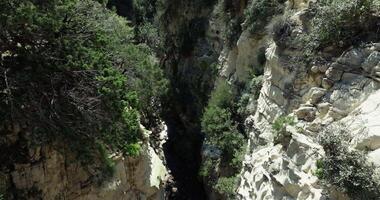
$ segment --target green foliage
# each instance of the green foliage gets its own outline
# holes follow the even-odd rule
[[[276,131],[281,131],[284,127],[285,129],[286,125],[293,125],[295,124],[294,119],[294,117],[288,116],[283,116],[278,118],[273,122],[272,127],[272,129]]]
[[[234,153],[235,149],[239,149],[239,148],[244,142],[244,138],[237,130],[231,118],[231,113],[227,110],[216,106],[212,106],[205,109],[204,115],[202,119],[202,129],[206,134],[206,141],[215,146],[221,149],[225,154],[227,156],[232,158]]]
[[[250,96],[252,95],[248,93],[244,93],[240,98],[238,102],[237,101],[237,106],[238,108],[237,113],[242,116],[246,117],[250,114],[249,113],[247,109],[247,107],[250,101]]]
[[[221,30],[223,39],[224,39],[228,47],[231,47],[235,46],[238,39],[242,30],[241,24],[243,19],[241,15],[237,12],[240,8],[236,7],[240,4],[237,4],[230,0],[219,0],[215,7],[215,14],[220,20],[220,21],[224,23],[224,30]]]
[[[102,180],[105,180],[109,178],[114,174],[115,170],[115,164],[113,160],[109,157],[109,153],[107,152],[107,148],[101,143],[97,143],[99,155],[101,166],[99,167],[101,167],[100,171],[101,171],[99,179],[98,179],[101,184]]]
[[[376,177],[376,167],[372,164],[368,163],[365,152],[349,148],[349,136],[343,131],[334,132],[328,131],[322,135],[320,139],[320,143],[325,151],[325,157],[321,159],[321,161],[317,162],[318,166],[318,178],[320,178],[328,184],[332,185],[344,192],[354,199],[378,199],[380,192],[380,181],[378,177]]]
[[[315,15],[311,22],[311,28],[310,33],[306,38],[308,51],[319,50],[325,47],[334,45],[343,47],[351,44],[355,39],[355,37],[362,36],[368,32],[373,28],[371,24],[375,20],[372,20],[373,4],[374,0],[321,0],[314,5],[312,10]]]
[[[250,4],[247,7],[244,14],[245,14],[245,25],[244,27],[252,33],[261,33],[261,32],[270,21],[273,15],[280,14],[283,10],[284,5],[282,0],[252,0]]]
[[[257,76],[259,77],[254,76],[251,80],[245,87],[240,98],[237,103],[237,112],[242,118],[246,118],[247,117],[255,111],[253,110],[249,107],[248,106],[253,103],[258,99],[260,95],[260,91],[262,87],[262,76]]]
[[[231,109],[234,105],[234,95],[231,87],[228,83],[224,81],[220,81],[215,89],[212,94],[207,107],[204,112],[201,123],[203,132],[206,133],[206,142],[217,147],[222,150],[224,156],[231,160],[234,156],[235,151],[239,149],[244,142],[244,138],[238,131],[234,121],[232,117],[232,109]]]
[[[283,116],[278,118],[273,122],[272,127],[272,129],[276,131],[280,131],[288,125],[294,126],[293,125],[295,124],[294,119],[294,117],[288,116]]]
[[[238,122],[236,121],[237,113],[233,113],[235,105],[235,97],[232,87],[226,82],[219,82],[212,94],[209,103],[204,112],[201,122],[202,130],[205,134],[205,143],[220,150],[221,152],[221,160],[215,161],[211,159],[206,159],[203,163],[200,173],[200,175],[212,179],[212,184],[215,189],[221,193],[232,198],[236,184],[235,179],[232,177],[240,171],[245,150],[246,144],[246,140],[243,134],[238,130],[237,126]],[[219,177],[215,180],[211,177],[212,172],[215,168],[217,161],[218,163],[219,168],[227,168],[230,173]]]
[[[0,194],[0,200],[5,200],[5,198],[3,194]]]
[[[214,169],[217,163],[216,161],[210,158],[206,158],[206,159],[202,161],[202,163],[201,167],[199,171],[199,175],[202,177],[209,177]]]
[[[286,131],[286,126],[290,125],[291,126],[295,125],[294,117],[288,116],[281,116],[274,121],[272,125],[272,129],[274,130],[273,135],[274,133],[274,143],[277,144],[283,142],[284,142],[284,140],[290,137],[291,137],[290,133]]]
[[[317,160],[316,165],[317,168],[315,172],[314,171],[314,175],[320,179],[323,179],[324,177],[324,164],[323,160],[319,160],[321,159]]]
[[[274,18],[271,23],[268,27],[268,34],[271,35],[277,46],[281,48],[285,48],[287,43],[288,38],[289,39],[293,26],[293,25],[290,19],[286,16],[279,16],[281,17]]]
[[[143,42],[147,44],[153,49],[157,51],[158,50],[162,50],[163,45],[163,41],[159,33],[159,32],[158,28],[153,24],[155,23],[146,22],[137,27],[138,28],[137,33],[138,37],[138,41]]]
[[[224,34],[223,36],[225,39],[229,47],[233,47],[235,45],[239,38],[242,31],[241,22],[242,22],[242,18],[240,17],[229,17],[229,18],[225,24],[226,24],[226,30],[222,33]]]
[[[236,194],[237,180],[238,180],[237,177],[233,176],[231,177],[222,177],[218,179],[217,183],[214,188],[219,192],[222,194],[225,194],[229,199],[233,199],[233,198]]]
[[[217,86],[213,92],[212,93],[209,102],[208,106],[216,106],[222,108],[228,108],[232,106],[234,102],[234,94],[232,89],[230,85],[225,81],[218,81],[216,84]]]
[[[251,80],[251,82],[249,84],[249,90],[252,95],[253,93],[254,99],[258,99],[260,94],[261,89],[263,84],[263,76],[254,76]]]
[[[1,114],[0,121],[3,126],[13,122],[27,124],[27,131],[31,132],[31,144],[40,145],[58,140],[65,141],[78,156],[83,163],[91,164],[93,159],[101,157],[106,158],[106,152],[111,150],[124,153],[126,155],[138,155],[142,136],[139,126],[140,117],[147,124],[154,119],[159,111],[159,99],[166,90],[167,81],[163,78],[163,74],[155,62],[151,50],[145,45],[134,44],[133,29],[129,27],[127,21],[108,10],[102,5],[95,1],[87,0],[53,0],[49,1],[33,0],[11,0],[0,2],[0,72],[4,75],[0,83],[1,99],[0,106]],[[111,166],[109,160],[100,158],[107,166]],[[96,143],[104,146],[99,153]]]

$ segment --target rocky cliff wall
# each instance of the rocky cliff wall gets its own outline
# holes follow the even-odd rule
[[[378,98],[380,61],[378,43],[365,43],[359,47],[350,47],[337,54],[323,53],[322,58],[329,58],[327,62],[321,63],[316,62],[307,64],[296,60],[301,53],[297,47],[305,44],[299,43],[293,43],[284,48],[277,45],[271,35],[259,36],[243,31],[235,47],[219,59],[224,61],[221,75],[228,78],[245,80],[250,69],[246,66],[257,66],[257,62],[254,58],[260,48],[265,48],[266,61],[262,88],[257,103],[257,108],[246,120],[246,127],[249,131],[249,144],[240,176],[240,182],[237,191],[239,199],[325,199],[328,193],[331,199],[349,199],[346,195],[325,187],[315,175],[317,160],[324,155],[323,149],[318,143],[319,136],[327,129],[337,132],[341,129],[348,130],[352,136],[351,148],[362,149],[369,148],[368,155],[370,160],[377,164],[379,159],[377,135],[380,124],[379,107],[380,99]],[[294,23],[290,38],[297,38],[305,29],[304,16],[312,2],[304,1],[289,2],[284,13]],[[286,115],[293,116],[297,119],[294,126],[288,126],[287,130],[292,137],[288,140],[279,144],[273,142],[274,137],[272,124],[278,117]]]
[[[167,175],[167,171],[159,152],[162,150],[162,145],[157,154],[151,146],[146,137],[146,143],[144,143],[140,155],[136,157],[125,157],[119,154],[113,154],[111,158],[114,163],[112,176],[102,181],[97,181],[97,167],[86,168],[77,161],[72,153],[55,147],[47,146],[35,148],[31,146],[26,147],[26,151],[28,155],[24,155],[27,160],[21,163],[15,161],[12,168],[8,169],[7,173],[2,174],[2,189],[6,189],[11,197],[15,199],[53,199],[103,200],[126,199],[124,200],[147,199],[164,199],[164,181]],[[14,131],[6,137],[13,140],[14,144],[18,143],[20,139],[19,136],[20,132]],[[164,130],[160,135],[161,140],[164,142],[166,133]],[[147,137],[149,132],[145,131]],[[60,147],[65,147],[61,143]]]

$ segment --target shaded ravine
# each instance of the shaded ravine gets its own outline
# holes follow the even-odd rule
[[[198,127],[186,127],[174,112],[166,121],[168,128],[168,139],[164,147],[165,157],[167,164],[167,166],[173,179],[171,180],[166,189],[166,193],[167,199],[180,200],[202,200],[206,199],[206,195],[203,186],[202,180],[199,178],[198,173],[201,161],[201,156],[200,156],[203,138]]]
[[[167,167],[170,171],[171,178],[168,182],[166,190],[166,199],[179,200],[202,200],[207,199],[201,177],[198,174],[201,163],[201,153],[204,136],[201,132],[201,125],[200,120],[205,102],[207,102],[207,95],[197,92],[201,90],[194,90],[194,86],[190,80],[184,77],[189,77],[189,74],[175,73],[175,72],[170,75],[170,91],[164,109],[164,119],[168,127],[168,139],[164,146],[164,150]],[[197,73],[194,72],[193,76],[198,76]],[[178,64],[175,61],[171,66]]]

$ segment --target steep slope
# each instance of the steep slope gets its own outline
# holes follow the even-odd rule
[[[77,4],[62,5],[52,0],[53,9],[46,9],[44,4],[22,4],[20,9],[3,9],[17,4],[0,3],[5,14],[0,17],[1,91],[0,162],[0,199],[133,199],[240,199],[244,200],[277,199],[321,200],[326,199],[380,199],[380,2],[376,0],[162,0],[109,1],[108,8],[115,6],[117,13],[132,21],[134,28],[130,28],[125,20],[105,9],[105,5],[86,0],[84,6],[77,0],[71,0]],[[73,25],[66,17],[74,12],[83,22]],[[87,31],[96,31],[93,37],[85,35]],[[79,38],[88,38],[90,42],[82,44]],[[64,23],[61,32],[53,32]],[[71,12],[63,16],[61,9]],[[70,27],[79,31],[70,34]],[[59,45],[70,50],[60,51]],[[89,69],[100,73],[86,73]],[[50,23],[59,18],[61,23]],[[75,75],[78,70],[86,75]],[[84,85],[90,90],[79,90]]]

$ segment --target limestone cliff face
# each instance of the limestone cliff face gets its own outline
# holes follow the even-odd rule
[[[163,199],[164,191],[163,186],[167,171],[161,158],[150,145],[147,139],[143,146],[141,153],[138,157],[126,157],[116,154],[112,155],[112,159],[115,163],[113,176],[100,183],[95,180],[96,173],[95,169],[84,169],[82,165],[71,154],[59,149],[48,146],[34,148],[30,147],[27,151],[29,160],[22,163],[14,162],[14,169],[10,169],[8,173],[2,174],[1,187],[7,187],[8,191],[14,199],[54,199],[103,200],[126,199],[124,200],[147,199]],[[17,131],[7,137],[13,137],[17,143]],[[161,139],[165,139],[166,131],[161,132]]]
[[[375,74],[380,61],[378,55],[379,51],[378,44],[373,44],[361,49],[350,49],[341,56],[327,66],[315,66],[313,71],[305,72],[306,77],[290,79],[291,74],[285,75],[280,81],[273,72],[284,66],[281,62],[275,61],[273,65],[270,61],[266,70],[264,87],[262,88],[256,113],[249,118],[257,129],[251,132],[251,136],[249,152],[246,156],[241,174],[241,181],[238,191],[241,199],[284,199],[323,199],[324,190],[320,185],[318,180],[313,174],[316,169],[316,160],[325,153],[316,141],[317,137],[326,128],[330,127],[334,131],[341,129],[349,130],[353,138],[351,147],[359,149],[369,148],[369,158],[377,164],[379,159],[378,128],[380,124],[379,117],[379,83],[376,77],[368,74]],[[290,110],[299,120],[295,129],[288,127],[293,136],[286,148],[279,144],[275,146],[271,141],[271,132],[269,124],[274,118],[282,113],[288,113],[289,101],[296,101],[295,108]],[[291,81],[291,85],[297,88],[297,81],[302,83],[303,90],[295,91],[295,95],[290,95],[283,90],[279,89],[287,81]],[[348,199],[343,195],[335,193],[331,196],[335,199]],[[257,145],[258,138],[266,141],[264,145]],[[327,80],[332,82],[328,87],[322,83]],[[353,68],[360,69],[359,73],[351,72]],[[334,80],[328,79],[330,77],[338,77]],[[314,79],[315,75],[323,77]],[[338,67],[345,64],[344,68]],[[272,59],[277,59],[275,55]]]
[[[327,127],[334,131],[341,129],[348,130],[353,138],[350,147],[358,149],[369,149],[368,156],[370,160],[379,166],[380,154],[380,114],[379,82],[380,72],[380,43],[364,44],[360,47],[349,47],[339,55],[325,54],[321,57],[329,57],[328,61],[321,63],[313,63],[311,67],[295,60],[301,52],[297,51],[297,46],[303,46],[299,43],[293,43],[284,48],[277,47],[271,35],[255,35],[243,30],[235,46],[231,48],[224,48],[219,58],[220,76],[232,82],[236,80],[243,81],[249,79],[250,66],[258,66],[256,56],[260,50],[265,49],[266,62],[262,87],[255,111],[245,121],[246,128],[249,132],[249,144],[240,175],[239,187],[236,191],[239,199],[249,200],[254,199],[326,199],[325,194],[329,193],[331,199],[349,199],[347,196],[330,188],[325,188],[314,174],[316,169],[316,161],[324,155],[323,148],[316,142],[319,136]],[[303,20],[303,16],[312,1],[293,1],[288,3],[284,12],[292,21],[295,27],[290,34],[290,38],[296,38],[304,29],[306,25]],[[295,127],[286,127],[293,137],[285,144],[273,144],[273,132],[271,125],[275,119],[284,115],[296,116],[297,121]]]

